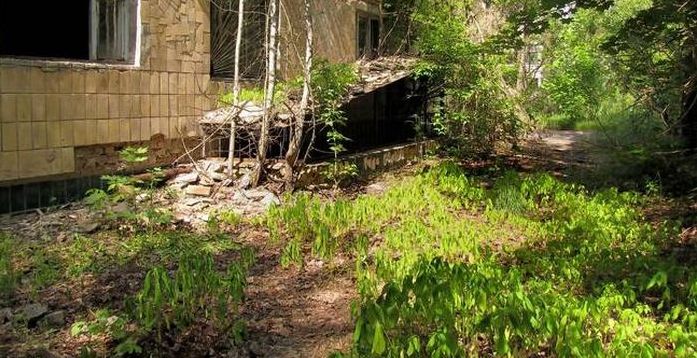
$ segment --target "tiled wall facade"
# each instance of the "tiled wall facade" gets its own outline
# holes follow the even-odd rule
[[[93,64],[61,61],[23,60],[0,58],[0,186],[107,173],[111,168],[94,164],[103,152],[128,143],[150,143],[152,137],[180,151],[182,137],[197,137],[199,129],[196,122],[203,112],[215,107],[217,93],[224,84],[210,80],[210,0],[141,0],[141,57],[137,66]],[[379,0],[313,0],[317,56],[343,62],[354,61],[356,52],[356,10],[379,13]],[[304,25],[302,21],[302,0],[283,0],[285,13],[282,28],[285,48],[280,61],[280,76],[285,79],[295,76],[301,67],[299,54],[304,54]]]
[[[205,110],[211,109],[215,102],[216,84],[211,84],[209,76],[209,52],[210,34],[207,2],[196,0],[141,0],[141,60],[138,66],[115,66],[51,61],[0,59],[0,185],[30,179],[38,179],[64,174],[80,175],[80,168],[85,167],[82,156],[76,156],[79,148],[97,145],[146,141],[158,134],[174,143],[181,137],[197,136],[196,121]]]

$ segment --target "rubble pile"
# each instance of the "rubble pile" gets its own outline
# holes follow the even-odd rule
[[[211,212],[218,211],[233,211],[242,216],[258,215],[266,211],[270,206],[281,203],[278,196],[266,188],[250,188],[251,172],[254,165],[254,161],[243,161],[235,165],[235,171],[231,177],[227,172],[227,164],[223,158],[208,158],[184,166],[191,170],[178,175],[167,182],[167,189],[174,194],[175,201],[172,206],[177,220],[189,223],[195,223],[199,221],[207,221]]]

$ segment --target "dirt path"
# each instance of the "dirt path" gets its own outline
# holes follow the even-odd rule
[[[351,261],[338,258],[332,265],[319,261],[310,261],[303,269],[295,268],[282,268],[279,263],[279,250],[266,247],[259,247],[258,260],[250,273],[245,304],[242,309],[243,317],[247,323],[248,335],[246,339],[247,353],[249,357],[326,357],[333,352],[344,351],[350,348],[353,325],[350,313],[351,303],[356,296]]]

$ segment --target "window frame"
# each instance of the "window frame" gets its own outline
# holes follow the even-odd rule
[[[379,45],[382,40],[382,17],[378,14],[360,10],[356,10],[356,35],[355,33],[356,55],[357,59],[367,58],[370,59],[379,57],[380,53]],[[363,39],[365,42],[365,49],[363,52],[360,45],[361,35],[360,24],[361,20],[365,20],[367,25],[367,30]],[[376,20],[378,24],[377,34],[378,33],[378,44],[373,44],[373,24]]]
[[[5,55],[0,56],[0,65],[25,66],[36,67],[34,66],[50,68],[52,67],[61,68],[90,69],[108,68],[123,69],[129,69],[140,68],[141,64],[141,55],[142,33],[141,10],[142,4],[141,0],[125,0],[132,1],[134,14],[130,16],[128,35],[129,39],[129,44],[124,60],[120,61],[96,59],[96,55],[93,55],[96,50],[97,33],[94,29],[94,11],[97,0],[90,0],[89,9],[89,40],[87,38],[89,50],[89,59],[71,58],[64,58],[37,56]]]

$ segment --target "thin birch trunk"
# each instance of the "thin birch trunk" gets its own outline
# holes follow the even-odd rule
[[[264,111],[262,120],[260,137],[257,154],[257,164],[253,173],[251,182],[254,187],[258,186],[266,159],[266,153],[268,149],[270,122],[272,118],[272,114],[275,92],[276,76],[277,58],[279,43],[278,35],[279,19],[279,0],[271,0],[269,4],[269,30],[265,87],[264,104]]]
[[[240,104],[240,57],[244,20],[244,8],[245,0],[239,0],[238,13],[238,19],[236,39],[234,73],[233,94],[233,103],[234,107],[238,107]],[[229,150],[228,165],[228,173],[229,177],[233,177],[233,172],[235,153],[236,131],[236,116],[232,116],[231,121]],[[232,113],[240,113],[241,109],[235,108]]]
[[[313,23],[311,11],[311,0],[304,0],[304,13],[306,36],[306,46],[304,68],[304,77],[303,90],[300,105],[299,115],[295,120],[291,139],[286,156],[286,172],[284,173],[286,185],[290,186],[293,179],[294,170],[297,163],[301,147],[304,128],[304,123],[308,108],[310,99],[311,83],[311,74],[313,62]]]

